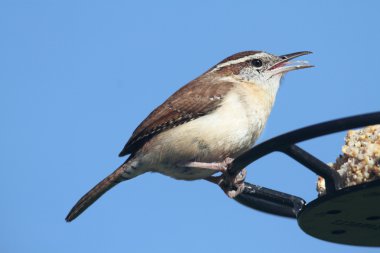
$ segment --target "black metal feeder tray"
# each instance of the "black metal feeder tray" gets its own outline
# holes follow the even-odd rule
[[[380,246],[380,179],[370,182],[354,186],[342,188],[342,180],[338,173],[320,160],[296,145],[300,142],[325,135],[347,130],[376,124],[380,124],[380,112],[374,112],[325,122],[306,127],[275,137],[256,146],[234,160],[230,169],[231,174],[238,173],[243,168],[262,157],[275,151],[284,153],[325,179],[326,185],[326,194],[306,204],[302,198],[256,185],[245,182],[244,191],[234,199],[244,205],[254,209],[281,216],[297,219],[300,228],[309,235],[327,241],[345,244],[363,246]]]

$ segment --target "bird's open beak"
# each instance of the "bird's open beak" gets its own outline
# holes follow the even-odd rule
[[[298,57],[309,54],[313,53],[309,51],[301,51],[303,52],[299,52],[283,55],[278,57],[279,61],[277,62],[269,68],[268,69],[271,73],[272,76],[277,74],[284,73],[294,70],[313,67],[315,66],[311,65],[306,61],[289,61],[291,60]]]

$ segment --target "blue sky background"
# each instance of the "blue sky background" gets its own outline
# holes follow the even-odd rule
[[[205,181],[189,182],[178,181],[156,174],[147,174],[118,186],[104,196],[70,225],[63,220],[73,204],[89,189],[124,161],[116,156],[140,121],[177,89],[229,55],[244,50],[265,50],[276,55],[309,49],[315,54],[302,58],[312,61],[316,68],[291,73],[285,78],[266,129],[259,142],[290,130],[330,119],[379,110],[379,87],[380,3],[376,1],[121,1],[13,1],[2,0],[0,5],[0,177],[3,181],[0,185],[0,252],[6,252],[270,252],[364,252],[378,252],[379,249],[354,247],[324,242],[304,234],[294,220],[272,216],[249,209],[227,198],[220,189]],[[308,201],[316,198],[315,175],[282,154],[273,154],[248,167],[248,181],[301,196]],[[343,143],[344,132],[300,144],[306,149],[327,162],[335,160]]]

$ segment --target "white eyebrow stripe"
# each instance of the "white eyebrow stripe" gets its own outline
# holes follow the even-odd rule
[[[253,55],[249,55],[235,60],[231,60],[217,65],[211,72],[218,70],[223,67],[224,67],[240,63],[257,58],[264,55],[264,53],[257,53]]]

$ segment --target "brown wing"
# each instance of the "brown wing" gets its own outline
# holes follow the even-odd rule
[[[152,112],[148,116],[136,129],[124,148],[118,156],[123,156],[135,152],[145,143],[154,136],[162,132],[209,113],[218,108],[221,102],[222,98],[226,95],[233,85],[232,83],[226,82],[214,82],[210,79],[197,79],[186,85],[176,92]]]

